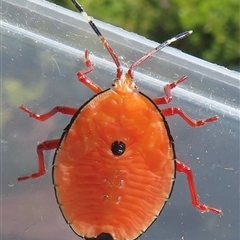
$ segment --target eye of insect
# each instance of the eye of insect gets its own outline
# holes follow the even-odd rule
[[[112,87],[115,87],[116,85],[116,81],[117,83],[118,79],[114,79],[112,85]]]
[[[121,141],[114,141],[111,146],[111,150],[113,154],[118,156],[122,155],[125,151],[126,148],[125,143],[124,143]]]

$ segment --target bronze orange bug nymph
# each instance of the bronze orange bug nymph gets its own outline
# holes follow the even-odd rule
[[[171,90],[187,79],[186,75],[176,81],[164,86],[165,96],[157,97],[152,99],[141,92],[137,91],[133,76],[136,67],[155,53],[173,42],[190,35],[192,31],[182,33],[164,42],[138,60],[124,74],[118,58],[106,40],[78,2],[71,0],[85,18],[98,36],[111,56],[117,67],[116,76],[111,88],[104,90],[85,75],[94,70],[93,65],[89,58],[89,52],[85,51],[86,69],[77,73],[78,80],[84,84],[96,94],[78,109],[65,106],[57,106],[47,113],[40,115],[34,113],[22,105],[20,109],[26,112],[32,117],[40,121],[45,121],[57,113],[67,114],[73,116],[70,122],[64,131],[60,139],[46,140],[37,146],[39,168],[37,172],[27,176],[19,177],[19,181],[42,176],[46,171],[44,160],[43,151],[56,149],[53,162],[52,176],[56,197],[61,211],[66,221],[76,234],[86,239],[109,240],[133,240],[143,233],[153,222],[161,212],[173,189],[176,171],[186,174],[188,182],[193,206],[202,212],[212,212],[220,215],[222,211],[200,203],[197,194],[191,169],[176,158],[173,140],[165,118],[176,114],[193,127],[201,126],[218,120],[217,116],[196,121],[185,114],[181,109],[172,107],[159,110],[157,105],[169,103],[172,99]]]

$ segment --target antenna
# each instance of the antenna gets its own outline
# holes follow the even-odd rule
[[[102,35],[98,28],[97,27],[91,19],[84,10],[82,6],[75,0],[72,0],[72,2],[76,7],[82,15],[87,21],[99,38],[111,56],[117,67],[117,78],[120,78],[123,72],[123,71],[120,64],[119,60],[117,56],[107,41]]]
[[[107,41],[102,35],[98,28],[84,10],[82,6],[75,0],[71,0],[72,2],[87,21],[99,38],[103,44],[104,46],[110,54],[117,67],[117,73],[116,75],[118,80],[120,78],[123,72],[119,60],[117,56]],[[193,31],[191,29],[190,31],[186,31],[177,35],[174,37],[162,43],[155,48],[149,52],[147,53],[133,64],[131,64],[133,65],[129,68],[128,73],[132,80],[133,78],[134,69],[151,56],[160,50],[174,42],[190,35]]]
[[[151,51],[147,53],[133,64],[131,64],[133,65],[129,68],[128,73],[133,80],[133,73],[134,69],[144,61],[157,52],[167,46],[174,42],[190,35],[193,31],[191,29],[190,31],[186,31],[182,33],[178,34],[178,35],[168,40],[167,40],[159,45]]]

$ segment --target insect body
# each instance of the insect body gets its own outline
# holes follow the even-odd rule
[[[114,52],[95,25],[76,1],[71,0],[87,20],[102,42],[112,57],[117,67],[116,77],[111,88],[104,91],[85,75],[93,70],[93,65],[89,58],[89,52],[85,51],[85,60],[87,68],[77,73],[78,80],[91,89],[96,95],[78,109],[65,106],[57,106],[49,112],[41,115],[35,114],[22,105],[21,109],[37,120],[44,121],[51,117],[58,112],[73,116],[69,124],[65,129],[60,139],[49,140],[39,144],[37,148],[39,167],[38,172],[28,176],[18,177],[19,181],[42,176],[46,171],[44,162],[43,151],[47,150],[56,149],[53,164],[52,176],[56,197],[61,211],[66,221],[76,234],[87,239],[108,240],[112,239],[119,240],[130,240],[135,239],[148,228],[160,213],[171,194],[174,183],[176,171],[186,173],[193,205],[199,210],[203,212],[209,211],[220,214],[221,210],[201,204],[198,198],[191,169],[183,163],[176,159],[173,140],[165,117],[177,114],[190,125],[194,127],[201,126],[209,122],[217,121],[218,117],[214,116],[207,119],[196,121],[190,118],[180,108],[167,108],[160,110],[157,105],[166,104],[172,100],[171,89],[187,79],[186,75],[174,82],[166,85],[164,89],[166,95],[152,99],[137,90],[133,78],[133,71],[139,64],[164,47],[177,40],[189,35],[191,31],[185,32],[163,43],[134,63],[126,73],[123,72],[118,59]]]

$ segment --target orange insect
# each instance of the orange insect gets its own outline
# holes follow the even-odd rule
[[[218,120],[217,116],[197,121],[193,120],[180,109],[172,107],[160,110],[156,105],[169,103],[172,99],[171,90],[187,79],[186,75],[174,82],[164,86],[165,96],[152,99],[137,90],[133,78],[134,69],[140,64],[158,51],[175,41],[190,35],[192,31],[182,33],[171,39],[164,42],[135,62],[129,69],[127,73],[123,73],[118,58],[98,29],[77,1],[72,0],[73,3],[86,19],[110,54],[117,67],[116,77],[111,88],[104,90],[85,75],[94,69],[89,57],[89,52],[85,51],[86,69],[77,73],[78,80],[84,84],[96,94],[82,106],[78,109],[65,106],[57,106],[47,113],[39,115],[32,112],[22,105],[20,109],[26,112],[32,117],[40,121],[45,121],[58,112],[73,116],[69,124],[64,130],[61,138],[42,142],[37,146],[38,162],[39,166],[37,172],[27,176],[19,177],[19,181],[42,176],[46,171],[44,160],[43,151],[56,149],[53,164],[52,176],[57,202],[66,221],[76,234],[86,239],[109,240],[130,240],[135,239],[145,231],[150,226],[160,213],[171,194],[175,179],[176,171],[186,174],[193,206],[202,212],[210,211],[220,215],[222,211],[200,203],[197,194],[191,169],[183,163],[176,159],[173,140],[165,117],[178,114],[184,120],[193,127],[201,126]]]

